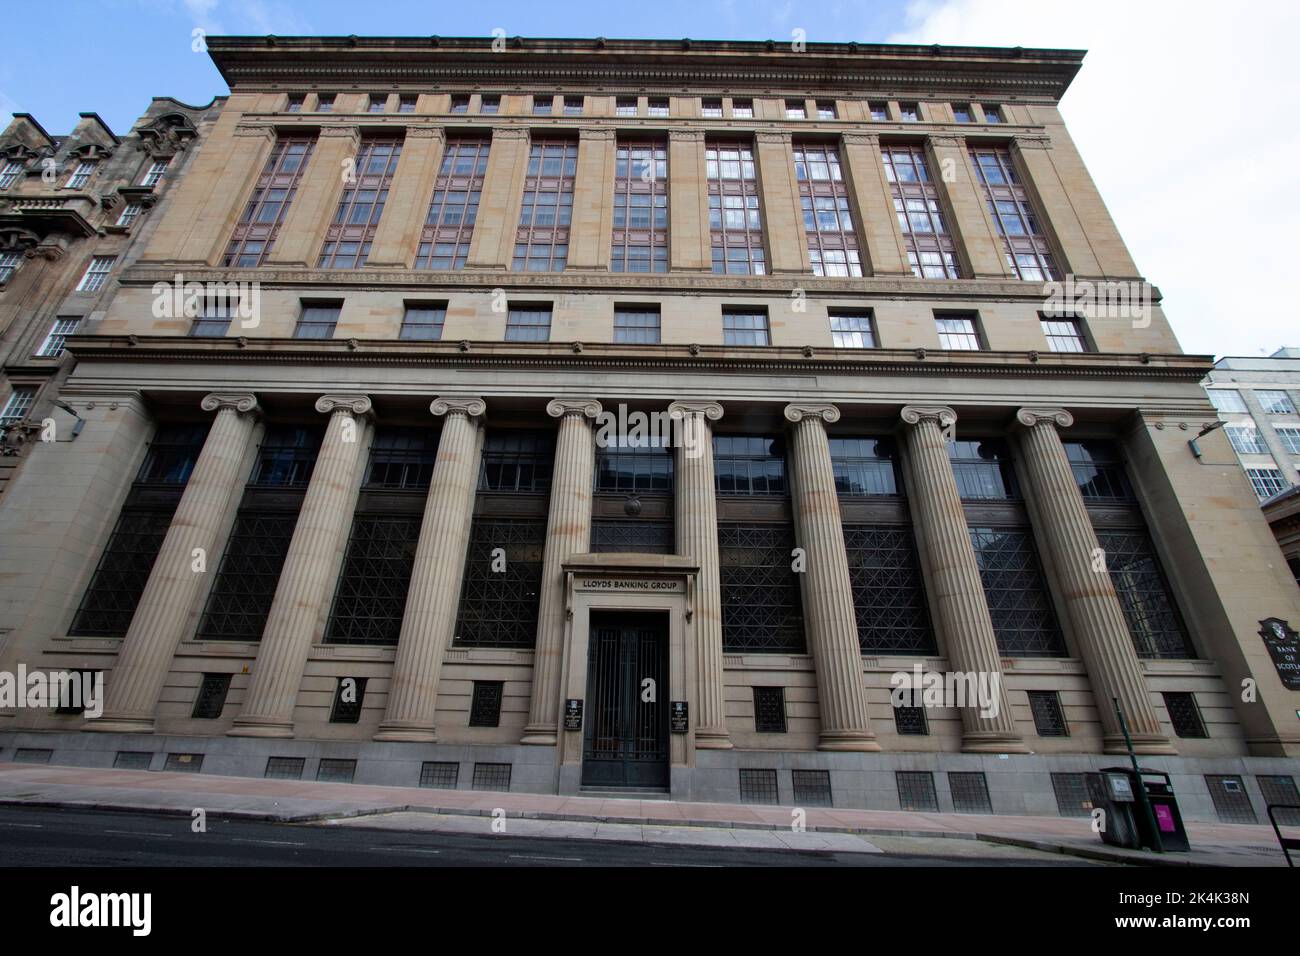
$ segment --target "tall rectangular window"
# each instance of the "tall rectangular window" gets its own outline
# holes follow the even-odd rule
[[[1031,531],[1027,528],[970,526],[969,530],[999,650],[1005,656],[1065,656],[1066,649]]]
[[[164,176],[169,165],[169,160],[163,159],[152,162],[149,168],[146,172],[140,184],[145,187],[151,187],[157,184]]]
[[[799,574],[792,570],[791,550],[796,546],[790,523],[772,523],[719,521],[718,526],[723,645],[726,652],[779,653],[806,653]]]
[[[975,318],[971,316],[945,315],[936,315],[935,320],[940,342],[940,348],[952,350],[982,350],[982,345]]]
[[[805,230],[813,274],[819,276],[844,277],[859,277],[863,276],[857,239],[837,149],[833,144],[795,142],[794,159]]]
[[[144,208],[140,202],[130,202],[125,205],[115,225],[121,227],[129,227],[139,216]]]
[[[639,141],[620,141],[616,150],[611,267],[612,272],[668,272],[668,191],[667,142],[661,139]]]
[[[902,102],[899,104],[900,116],[903,122],[919,122],[921,117],[919,104],[914,102]]]
[[[734,141],[706,141],[706,164],[712,252],[712,272],[716,274],[743,275],[766,275],[765,253],[763,243],[760,201],[753,150],[751,144]]]
[[[1055,280],[1059,278],[1053,263],[1047,238],[1043,233],[1027,193],[1014,168],[1009,150],[1005,147],[972,147],[969,151],[977,176],[982,186],[989,211],[1003,240],[1004,250],[1009,265],[1016,276],[1023,281]]]
[[[993,124],[1000,124],[1003,120],[1001,107],[993,104],[984,104],[982,108],[984,113],[986,123]]]
[[[22,254],[17,252],[4,252],[0,254],[0,286],[11,280],[22,260]]]
[[[534,140],[531,146],[512,267],[513,271],[544,272],[563,272],[566,265],[574,194],[578,145],[573,140]]]
[[[1161,693],[1175,733],[1180,738],[1206,738],[1208,735],[1193,693],[1187,692],[1165,692]]]
[[[1243,454],[1268,454],[1267,447],[1253,424],[1246,426],[1226,426],[1224,430],[1234,450]]]
[[[829,314],[833,345],[837,348],[876,348],[872,314],[868,313],[836,311],[832,310]]]
[[[401,139],[386,139],[363,140],[356,159],[355,170],[341,196],[334,220],[329,226],[318,264],[319,268],[360,268],[365,265],[400,157],[402,146]]]
[[[98,161],[94,160],[80,161],[75,170],[66,183],[64,188],[73,189],[84,188],[97,168]]]
[[[398,338],[405,340],[438,341],[441,337],[445,319],[446,305],[441,303],[408,303],[405,308],[402,324]]]
[[[48,334],[36,353],[38,357],[57,357],[63,354],[67,338],[75,332],[81,320],[81,317],[60,317],[55,319]]]
[[[77,288],[76,292],[92,293],[101,290],[106,282],[116,258],[115,256],[94,256],[91,261]]]
[[[505,335],[505,340],[513,342],[544,342],[549,340],[552,310],[549,305],[512,308],[509,310]]]
[[[1295,455],[1300,455],[1300,427],[1277,427],[1275,430],[1278,437],[1288,452]]]
[[[4,163],[3,167],[0,171],[0,190],[7,189],[15,184],[24,170],[24,166],[22,162],[11,160]]]
[[[442,160],[414,264],[417,269],[461,270],[467,260],[488,162],[490,140],[462,138],[449,140]]]
[[[628,306],[630,307],[616,307],[614,314],[614,343],[641,344],[658,344],[660,340],[660,311],[656,308]]]
[[[1050,352],[1083,353],[1092,351],[1089,347],[1083,331],[1082,321],[1076,318],[1044,318],[1040,321]]]
[[[33,405],[36,393],[36,388],[32,386],[14,386],[0,413],[0,428],[19,423],[25,418]]]
[[[953,103],[952,108],[954,119],[957,123],[967,123],[971,122],[971,112],[969,104],[961,103]]]
[[[294,333],[294,338],[305,339],[327,339],[332,338],[341,312],[342,304],[334,302],[320,303],[302,302],[299,320]]]
[[[252,268],[262,265],[272,248],[291,202],[300,184],[315,143],[314,139],[307,137],[291,137],[277,139],[236,225],[223,259],[223,265],[227,267]]]
[[[1253,489],[1261,501],[1273,496],[1289,487],[1288,483],[1277,468],[1269,467],[1261,468],[1247,468],[1247,474]]]
[[[536,639],[539,599],[542,588],[542,562],[547,530],[545,518],[499,517],[476,516],[473,520],[463,579],[455,642],[456,646],[532,647]]]
[[[1041,737],[1057,736],[1064,737],[1069,736],[1069,731],[1063,711],[1058,691],[1028,691],[1027,694],[1037,734]]]
[[[1240,392],[1235,389],[1212,388],[1207,390],[1207,394],[1211,402],[1219,412],[1231,414],[1247,414],[1248,409]]]
[[[1287,392],[1282,390],[1256,389],[1255,395],[1265,413],[1279,415],[1295,414],[1296,410]]]
[[[397,645],[421,522],[419,515],[358,513],[354,518],[324,639],[329,644]]]
[[[728,310],[722,312],[724,344],[735,345],[765,346],[770,344],[768,317],[766,311],[744,310]]]
[[[920,146],[882,146],[884,167],[898,221],[903,234],[912,271],[919,278],[960,278],[953,239],[947,229],[937,190],[929,171],[925,152]]]

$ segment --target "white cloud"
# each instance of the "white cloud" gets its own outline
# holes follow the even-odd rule
[[[1300,127],[1290,115],[1300,97],[1293,42],[1300,33],[1300,5],[1291,0],[1262,0],[1242,6],[1160,0],[1092,0],[1088,4],[997,0],[911,0],[904,29],[891,42],[1083,48],[1089,52],[1061,107],[1069,128],[1141,272],[1164,293],[1164,308],[1186,352],[1249,355],[1300,343],[1300,310],[1282,290],[1297,271],[1297,237],[1300,233]]]

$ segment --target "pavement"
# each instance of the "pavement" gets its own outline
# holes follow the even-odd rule
[[[1269,826],[1188,822],[1192,852],[1160,855],[1105,846],[1084,818],[962,814],[804,807],[804,830],[794,829],[794,808],[778,806],[393,787],[180,773],[0,763],[0,805],[138,812],[188,816],[201,807],[209,818],[448,833],[492,832],[493,823],[515,836],[538,839],[601,840],[667,845],[855,853],[906,852],[920,845],[936,856],[971,856],[975,847],[960,841],[978,841],[982,854],[997,847],[1027,851],[1026,861],[1041,854],[1063,854],[1078,861],[1173,866],[1283,866],[1287,865]],[[953,852],[933,852],[936,846]]]

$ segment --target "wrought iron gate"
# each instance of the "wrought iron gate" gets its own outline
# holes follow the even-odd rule
[[[668,731],[667,621],[665,614],[593,613],[590,633],[582,783],[588,786],[661,788],[669,786]]]

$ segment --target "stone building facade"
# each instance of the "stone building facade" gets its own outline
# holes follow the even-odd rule
[[[58,388],[73,365],[63,346],[68,336],[100,319],[116,288],[116,276],[136,259],[150,236],[171,183],[180,177],[220,108],[221,98],[199,108],[168,98],[155,98],[127,135],[118,137],[97,114],[84,112],[71,134],[52,137],[31,114],[17,114],[0,136],[0,496],[34,440],[74,441],[78,420],[72,412],[56,404]]]
[[[4,665],[107,671],[102,716],[12,708],[0,720],[0,743],[20,759],[479,789],[661,791],[678,798],[1036,813],[1084,813],[1081,772],[1123,759],[1117,702],[1143,761],[1172,772],[1187,816],[1244,818],[1296,786],[1300,693],[1286,687],[1259,632],[1261,616],[1300,622],[1300,600],[1241,470],[1203,466],[1186,442],[1215,417],[1200,385],[1211,359],[1182,353],[1154,296],[1141,318],[1048,311],[1051,281],[1142,282],[1057,110],[1083,55],[1079,51],[680,41],[210,38],[230,99],[105,314],[69,340],[78,363],[61,394],[86,423],[78,442],[37,447],[2,507]],[[946,696],[896,693],[917,671],[953,678]],[[1221,431],[1200,442],[1219,461],[1230,453]],[[173,306],[194,283],[198,315]]]

